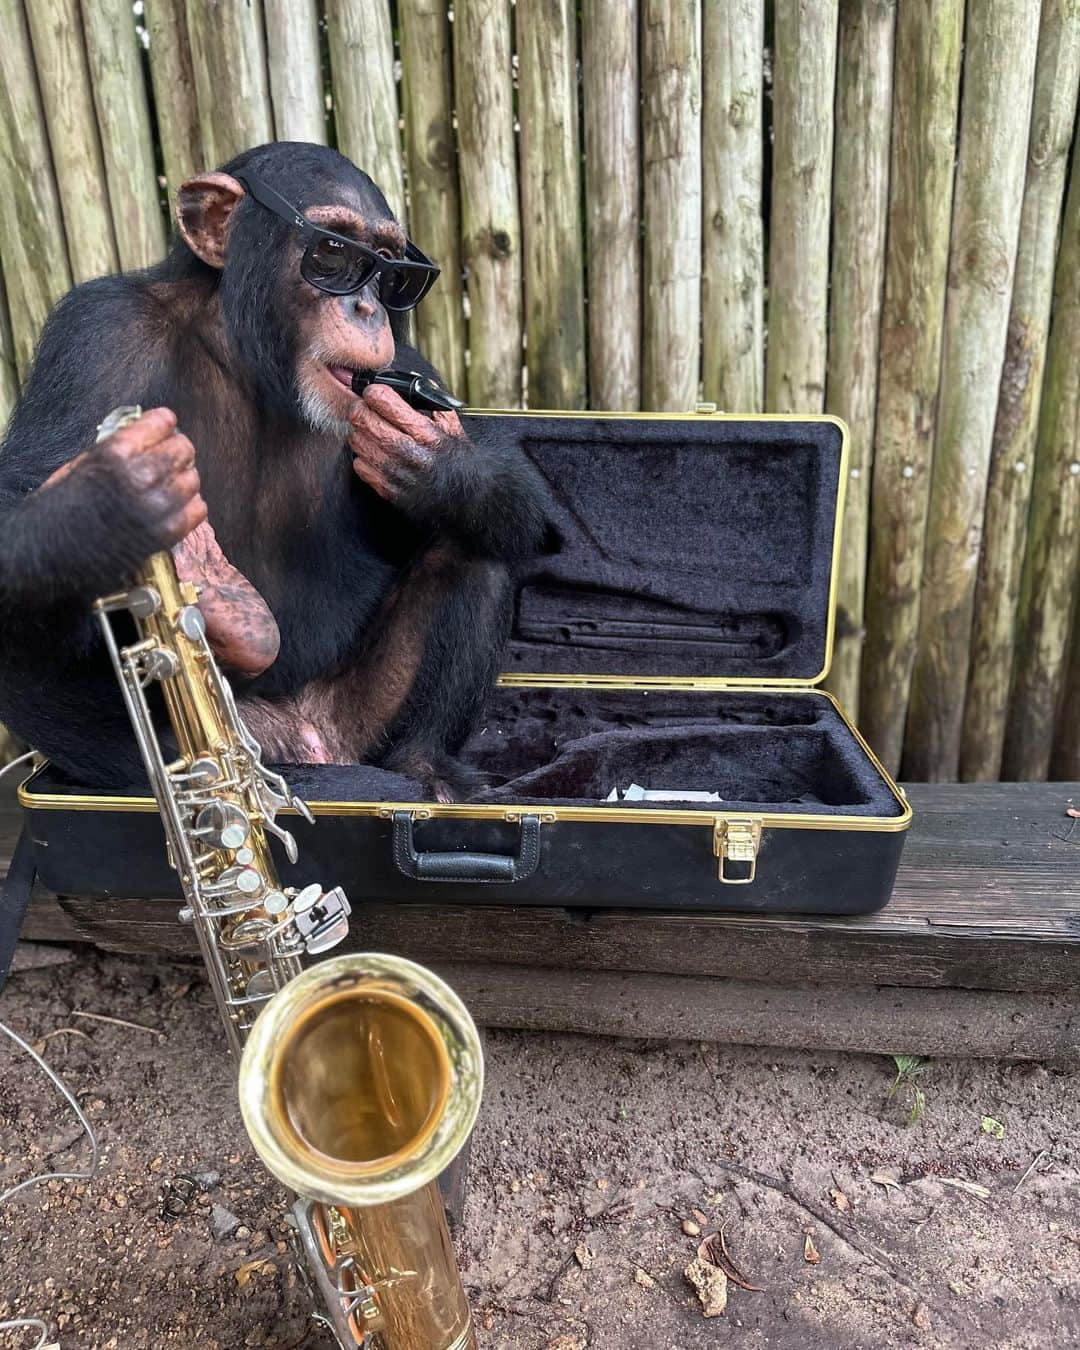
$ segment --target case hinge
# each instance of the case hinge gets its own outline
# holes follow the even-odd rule
[[[718,876],[721,883],[739,885],[752,883],[756,875],[756,866],[762,831],[761,821],[752,819],[731,819],[719,817],[715,821],[713,835],[713,851],[718,860]],[[747,865],[746,875],[733,875],[727,866],[731,863]]]

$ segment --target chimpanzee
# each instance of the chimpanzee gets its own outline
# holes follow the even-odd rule
[[[81,284],[57,304],[44,327],[34,365],[0,453],[0,721],[88,785],[130,781],[139,769],[133,738],[91,615],[92,599],[117,587],[151,552],[173,546],[181,576],[199,583],[212,646],[240,689],[243,714],[268,758],[287,762],[366,762],[406,771],[442,800],[467,791],[470,775],[454,758],[495,678],[509,620],[512,565],[544,546],[548,505],[543,481],[518,448],[470,442],[455,413],[421,414],[383,385],[353,393],[353,374],[398,366],[438,378],[419,354],[396,341],[391,322],[423,297],[439,270],[408,240],[373,181],[335,150],[297,142],[260,146],[181,186],[176,203],[178,234],[165,261],[149,269]],[[95,447],[95,427],[113,407],[134,402],[150,410]]]

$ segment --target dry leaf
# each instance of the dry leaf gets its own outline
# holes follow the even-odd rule
[[[722,1269],[729,1281],[748,1292],[763,1292],[762,1287],[751,1284],[735,1263],[727,1247],[723,1225],[719,1231],[706,1237],[699,1245],[697,1254],[699,1259],[718,1266]]]
[[[258,1258],[242,1264],[234,1273],[234,1278],[240,1287],[247,1285],[252,1275],[256,1273],[263,1274],[276,1274],[277,1268],[273,1261],[263,1258]]]
[[[702,1307],[703,1315],[707,1318],[719,1316],[724,1312],[727,1302],[727,1277],[721,1269],[707,1261],[697,1258],[684,1270],[684,1276],[695,1290]]]
[[[948,1286],[951,1291],[958,1296],[963,1296],[968,1292],[962,1284],[957,1281],[950,1281]]]
[[[703,1227],[708,1224],[708,1217],[699,1209],[695,1208],[691,1210],[691,1215],[696,1222]]]
[[[988,1201],[991,1196],[990,1190],[980,1184],[957,1178],[937,1177],[929,1178],[938,1181],[940,1184],[957,1189],[978,1199]]]
[[[837,1188],[831,1188],[830,1194],[837,1209],[845,1214],[850,1211],[850,1202],[845,1194]]]
[[[808,1231],[805,1235],[804,1246],[804,1259],[806,1263],[815,1265],[820,1263],[821,1258],[820,1254],[813,1241],[811,1235]]]
[[[595,1259],[595,1253],[583,1242],[575,1246],[575,1257],[578,1263],[581,1268],[587,1270],[591,1268]]]
[[[1003,1123],[993,1117],[983,1116],[981,1119],[981,1127],[984,1132],[998,1140],[1003,1140],[1005,1135],[1005,1127]]]
[[[891,1195],[892,1190],[900,1191],[900,1183],[891,1175],[882,1171],[877,1171],[870,1176],[871,1182],[882,1186],[886,1189],[886,1193]]]
[[[645,1271],[639,1267],[635,1267],[633,1278],[638,1285],[645,1289],[651,1289],[655,1287],[655,1280]]]

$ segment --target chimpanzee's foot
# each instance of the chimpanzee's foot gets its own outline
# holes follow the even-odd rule
[[[205,521],[172,549],[180,580],[193,582],[199,589],[199,606],[206,620],[208,641],[223,667],[250,677],[256,676],[268,668],[277,657],[280,640],[277,624],[268,606],[248,579],[224,557],[209,521]]]

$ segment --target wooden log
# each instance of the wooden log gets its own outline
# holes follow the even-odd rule
[[[394,44],[388,0],[327,0],[326,9],[337,147],[376,182],[400,223],[406,223],[398,102],[394,74]]]
[[[39,86],[47,124],[52,158],[68,244],[69,260],[75,282],[118,271],[119,265],[84,38],[79,0],[57,0],[49,6],[30,4],[26,8]]]
[[[577,7],[573,0],[549,0],[544,4],[517,4],[518,101],[520,132],[521,205],[526,325],[527,401],[534,408],[571,409],[586,407],[585,380],[584,256],[582,231],[576,37]]]
[[[466,387],[465,345],[458,175],[454,128],[451,32],[446,0],[399,0],[403,76],[402,89],[410,199],[410,223],[414,239],[443,269],[437,285],[415,313],[418,346],[454,390],[463,393]]]
[[[588,266],[588,371],[589,407],[632,412],[641,406],[641,231],[640,88],[638,49],[638,0],[591,0],[582,13],[582,58],[584,93],[585,193]]]
[[[41,326],[53,304],[72,286],[65,234],[35,70],[30,38],[21,0],[0,0],[0,262],[5,280],[16,366],[21,380],[27,373]]]
[[[872,463],[878,376],[878,344],[884,288],[893,59],[896,0],[840,0],[833,188],[831,290],[826,409],[846,420],[850,433],[850,458],[837,586],[838,616],[832,668],[827,685],[853,717],[857,717],[863,634]]]
[[[19,392],[19,383],[16,365],[14,341],[8,307],[6,289],[0,273],[0,439],[2,439],[8,419],[16,404]]]
[[[273,140],[274,131],[266,65],[262,0],[187,0],[187,23],[202,132],[205,167],[217,168],[245,149]]]
[[[970,673],[962,734],[960,774],[966,781],[993,781],[1000,775],[1014,648],[1016,609],[1020,585],[1050,318],[1054,271],[1069,150],[1073,133],[1080,73],[1080,12],[1073,0],[1044,0],[1039,42],[1023,204],[1004,364],[1000,384],[976,596]]]
[[[764,395],[764,247],[762,214],[763,151],[762,104],[765,6],[763,0],[705,0],[703,15],[703,176],[702,377],[704,397],[726,412],[761,412]]]
[[[899,768],[915,648],[932,456],[948,252],[964,0],[943,0],[935,5],[898,5],[895,50],[885,294],[879,343],[879,373],[873,473],[870,553],[860,697],[860,727],[888,768],[895,773]]]
[[[264,0],[265,12],[268,74],[276,135],[277,139],[325,144],[327,139],[325,93],[319,30],[319,11],[316,0]]]
[[[1069,664],[1051,759],[1050,777],[1059,781],[1065,781],[1071,773],[1074,779],[1080,779],[1080,617],[1074,614]],[[1080,793],[1073,805],[1080,808]]]
[[[1056,273],[1052,323],[1040,417],[1030,518],[1017,619],[1016,657],[1002,772],[1016,779],[1044,779],[1050,764],[1055,723],[1065,681],[1068,638],[1080,567],[1080,143],[1074,149]]]
[[[892,988],[793,986],[671,976],[603,972],[586,974],[533,968],[439,963],[436,967],[482,1026],[634,1037],[656,1037],[888,1055],[902,1051],[931,1057],[952,1056],[1048,1061],[1074,1068],[1080,1060],[1080,1015],[1072,998],[1062,995],[988,994],[956,990],[916,991]]]
[[[522,396],[522,356],[521,237],[514,130],[510,10],[507,0],[457,0],[453,27],[454,73],[459,139],[463,258],[467,276],[469,365],[468,396],[473,406],[518,407]]]
[[[663,0],[644,0],[642,42],[644,269],[643,352],[643,406],[647,411],[693,411],[699,395],[702,167],[701,148],[701,0],[671,6]]]
[[[766,369],[766,408],[776,412],[820,412],[825,402],[828,274],[838,7],[837,0],[791,0],[775,8],[773,103],[773,159],[769,256],[769,336]]]
[[[203,148],[203,133],[199,115],[195,77],[188,31],[185,0],[149,0],[145,13],[150,41],[148,51],[157,124],[166,181],[166,190],[170,211],[180,185],[196,173],[213,165]]]
[[[905,774],[918,780],[943,781],[958,777],[964,701],[969,668],[974,599],[993,436],[1007,331],[1021,210],[1038,32],[1038,0],[1001,0],[969,9],[940,387],[917,648],[905,745]]]
[[[130,0],[96,0],[83,8],[88,61],[100,134],[119,264],[122,271],[144,268],[159,260],[165,254],[166,236],[155,163],[149,109],[139,44]]]

